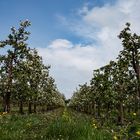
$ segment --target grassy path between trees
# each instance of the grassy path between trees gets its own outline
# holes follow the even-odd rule
[[[92,122],[91,118],[80,114],[81,113],[76,113],[72,111],[68,111],[67,109],[55,109],[57,110],[46,112],[48,113],[42,114],[35,114],[27,115],[11,114],[1,113],[0,118],[0,140],[41,140],[39,139],[46,140],[109,140],[112,138],[110,134],[109,133],[105,131],[99,130],[98,129],[95,123]]]
[[[73,110],[60,108],[43,114],[37,114],[25,115],[13,114],[1,113],[0,118],[0,140],[52,140],[125,140],[123,139],[115,136],[115,133],[112,133],[110,129],[106,129],[100,126],[98,122],[90,115],[88,115],[74,111]],[[137,138],[133,140],[139,140],[138,136]]]

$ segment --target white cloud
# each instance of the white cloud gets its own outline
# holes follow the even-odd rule
[[[72,43],[69,41],[65,39],[57,39],[53,41],[49,46],[49,48],[58,49],[71,48],[72,47]]]
[[[117,37],[120,31],[123,29],[126,22],[131,22],[133,31],[140,33],[140,27],[139,29],[140,21],[140,13],[139,15],[140,0],[119,0],[113,5],[107,4],[101,7],[94,7],[91,9],[88,8],[88,5],[86,5],[77,12],[80,14],[80,19],[68,19],[65,17],[60,16],[59,18],[70,31],[77,34],[79,36],[83,37],[83,39],[93,41],[90,45],[78,44],[73,44],[72,42],[65,39],[59,39],[55,40],[46,48],[38,48],[40,53],[43,57],[45,62],[51,64],[52,68],[51,70],[53,75],[60,90],[65,93],[66,97],[71,97],[73,91],[79,83],[83,83],[91,79],[93,69],[96,69],[106,64],[111,60],[115,60],[120,50],[122,49],[121,42]]]
[[[44,62],[48,64],[51,64],[51,73],[56,80],[59,89],[65,94],[67,98],[70,98],[74,89],[80,84],[82,84],[90,80],[92,76],[92,73],[93,69],[96,69],[104,65],[109,62],[110,58],[109,52],[106,51],[106,48],[99,47],[95,47],[93,44],[89,45],[82,46],[81,44],[73,44],[69,41],[64,39],[57,39],[52,42],[47,48],[38,48],[39,53],[43,58]],[[63,46],[65,47],[60,47],[60,43]]]

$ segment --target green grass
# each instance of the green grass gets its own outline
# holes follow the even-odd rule
[[[0,140],[41,140],[39,139],[48,140],[111,140],[111,135],[105,131],[101,130],[98,128],[94,128],[91,123],[90,119],[80,115],[75,115],[69,111],[61,109],[57,109],[59,110],[52,111],[45,114],[40,114],[24,115],[12,114],[14,115],[8,114],[0,116]]]
[[[60,116],[61,116],[62,112],[62,109],[60,109],[58,110],[52,111],[45,114],[33,114],[29,115],[9,114],[4,115],[0,116],[0,140],[32,140],[45,139],[46,137],[46,133],[48,124],[51,123]]]
[[[47,135],[50,140],[54,139],[55,140],[59,139],[60,140],[91,140],[111,140],[111,135],[106,132],[102,130],[98,130],[98,128],[95,129],[90,123],[82,119],[78,120],[66,120],[63,118],[59,118],[59,119],[50,124],[47,130]]]
[[[133,120],[126,125],[122,126],[118,126],[112,123],[105,122],[103,126],[101,123],[91,115],[88,115],[74,111],[70,109],[65,109],[61,108],[53,111],[50,111],[46,113],[35,114],[27,115],[29,114],[20,115],[16,113],[12,112],[11,114],[6,114],[0,115],[0,140],[54,140],[111,140],[115,139],[112,137],[116,136],[118,140],[129,140],[127,139],[135,140],[139,140],[140,136],[136,134],[136,132],[140,132],[140,124],[139,120],[137,116],[132,117]]]

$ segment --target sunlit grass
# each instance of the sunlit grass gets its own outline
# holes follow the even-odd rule
[[[107,140],[111,139],[111,137],[107,132],[99,130],[92,125],[91,122],[84,117],[79,116],[79,118],[77,118],[70,113],[65,109],[63,112],[63,110],[59,110],[51,112],[44,114],[39,114],[23,115],[13,114],[13,115],[5,113],[4,114],[0,116],[0,139],[3,140],[21,140],[19,139],[29,140],[36,139],[36,140],[40,139],[49,140],[96,140]]]
[[[109,133],[103,130],[98,129],[97,127],[93,126],[89,118],[87,118],[80,116],[77,113],[77,117],[73,116],[70,112],[67,112],[67,110],[64,110],[62,117],[56,120],[48,126],[47,133],[48,138],[56,140],[56,139],[63,140],[111,140],[112,137],[111,136]]]
[[[59,117],[62,113],[62,109],[60,109],[58,110],[52,111],[45,114],[36,114],[26,115],[12,114],[1,115],[0,118],[0,140],[18,140],[22,139],[26,140],[39,139],[45,139],[46,135],[47,127],[49,123],[50,123]]]
[[[41,140],[39,139],[46,140],[114,140],[120,140],[127,139],[130,137],[135,140],[138,140],[140,137],[140,132],[139,125],[137,122],[132,125],[124,126],[126,127],[117,126],[113,124],[108,124],[107,122],[107,125],[101,126],[97,119],[93,118],[93,116],[82,114],[84,113],[80,113],[67,109],[59,109],[52,111],[42,114],[33,114],[29,115],[10,114],[5,112],[0,114],[0,140]]]

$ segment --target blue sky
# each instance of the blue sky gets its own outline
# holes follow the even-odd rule
[[[78,85],[86,82],[91,79],[93,70],[98,68],[106,64],[111,60],[115,60],[119,52],[122,48],[121,43],[117,36],[124,26],[125,22],[131,22],[133,30],[140,33],[140,27],[139,29],[140,19],[139,10],[140,4],[140,0],[23,0],[25,1],[17,0],[0,0],[0,15],[1,19],[0,24],[0,40],[4,39],[9,33],[11,26],[17,26],[20,20],[28,19],[33,23],[29,29],[31,33],[29,40],[29,46],[34,47],[38,49],[40,55],[43,57],[44,63],[52,65],[51,74],[55,79],[59,89],[65,94],[67,98],[71,97],[73,92]]]
[[[82,40],[81,38],[77,36],[73,33],[68,32],[68,30],[59,22],[58,17],[60,15],[67,17],[74,17],[76,12],[85,4],[87,3],[92,6],[102,6],[105,2],[107,0],[26,0],[22,1],[18,0],[1,0],[0,3],[1,8],[0,9],[0,18],[1,16],[0,28],[2,35],[0,35],[1,39],[5,35],[7,35],[9,27],[13,25],[17,25],[20,19],[21,20],[28,19],[32,22],[31,31],[32,35],[31,36],[31,40],[30,40],[32,44],[37,44],[42,46],[42,47],[46,45],[49,41],[59,38],[66,38],[73,41],[74,42],[78,42]],[[108,0],[108,3],[113,3],[111,2],[115,0]],[[75,17],[78,18],[78,16]]]

